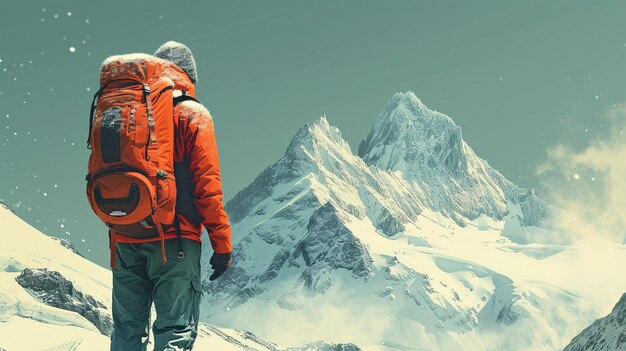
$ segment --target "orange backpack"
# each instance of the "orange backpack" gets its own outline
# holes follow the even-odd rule
[[[173,89],[188,90],[177,85],[177,81],[184,82],[185,72],[171,63],[143,53],[110,57],[104,62],[100,75],[100,88],[94,97],[91,109],[89,137],[87,143],[91,151],[88,168],[86,193],[93,211],[110,228],[112,265],[115,266],[115,233],[138,239],[160,237],[161,242],[163,262],[167,262],[164,244],[164,230],[175,223],[176,185],[173,173],[174,143]]]

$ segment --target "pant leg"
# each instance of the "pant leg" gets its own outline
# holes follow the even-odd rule
[[[145,258],[140,255],[138,244],[117,243],[116,257],[116,268],[112,269],[113,277],[112,312],[114,324],[110,347],[110,351],[145,351],[148,343],[150,316],[150,311],[152,299],[153,284],[148,275]]]
[[[168,264],[163,264],[161,255],[160,242],[150,243],[145,248],[151,252],[145,254],[148,258],[149,275],[154,284],[153,298],[157,315],[153,325],[155,351],[170,351],[191,350],[196,339],[199,314],[199,305],[202,293],[200,282],[200,266],[201,244],[196,241],[188,239],[182,239],[184,258],[177,258],[178,250],[178,239],[169,239],[165,241]]]

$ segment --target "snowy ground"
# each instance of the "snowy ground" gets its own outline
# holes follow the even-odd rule
[[[227,303],[215,308],[218,312],[211,317],[217,324],[250,330],[263,337],[287,345],[296,345],[319,339],[335,342],[352,342],[367,350],[446,350],[463,348],[469,350],[561,350],[577,334],[596,319],[607,314],[626,289],[626,275],[622,274],[626,261],[626,246],[598,238],[577,241],[570,245],[546,244],[519,244],[509,240],[505,227],[505,222],[482,217],[462,229],[449,219],[426,211],[418,218],[416,227],[408,227],[404,233],[388,238],[377,233],[368,218],[360,221],[353,219],[347,226],[367,247],[374,260],[374,274],[368,282],[351,277],[349,271],[341,270],[332,273],[332,287],[323,294],[289,296],[301,271],[293,267],[283,268],[278,278],[263,286],[267,291],[242,305],[231,308]],[[263,254],[270,255],[270,246],[262,242],[264,250],[252,250],[259,255],[258,263],[264,262]],[[525,227],[524,231],[544,231],[535,227]],[[285,308],[285,301],[295,308]]]
[[[89,294],[108,307],[106,311],[110,311],[111,279],[111,272],[83,258],[64,247],[57,241],[39,232],[0,205],[0,219],[6,239],[0,249],[0,338],[0,349],[8,351],[56,351],[79,350],[90,351],[109,350],[109,338],[103,335],[86,319],[76,313],[46,305],[38,301],[14,280],[24,268],[44,268],[60,272],[64,277],[73,282],[76,289]],[[253,337],[240,331],[203,324],[200,328],[195,350],[266,350],[274,345]]]

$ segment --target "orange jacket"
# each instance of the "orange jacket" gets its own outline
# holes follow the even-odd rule
[[[180,223],[181,237],[201,241],[202,227],[207,229],[212,247],[216,253],[228,253],[232,252],[231,237],[231,228],[224,208],[218,154],[213,121],[208,111],[200,103],[193,101],[185,101],[176,105],[174,110],[175,128],[175,146],[174,163],[185,168],[182,176],[176,173],[178,189],[185,186],[184,182],[190,182],[189,186],[199,218],[195,220],[191,217],[178,212],[178,200],[177,203],[177,217]],[[144,239],[136,239],[117,234],[115,238],[117,242],[136,243],[161,240],[159,237]],[[165,232],[165,239],[177,238],[176,226],[170,226]],[[187,93],[193,96],[193,87]],[[183,195],[179,189],[179,198]]]

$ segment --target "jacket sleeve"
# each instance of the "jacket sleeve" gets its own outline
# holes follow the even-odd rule
[[[202,223],[208,232],[212,247],[216,253],[228,253],[232,252],[231,237],[231,229],[227,214],[224,208],[218,154],[213,121],[208,111],[199,105],[195,105],[188,117],[188,123],[185,129],[185,155],[189,161],[189,169],[194,185],[194,203],[202,219]]]

